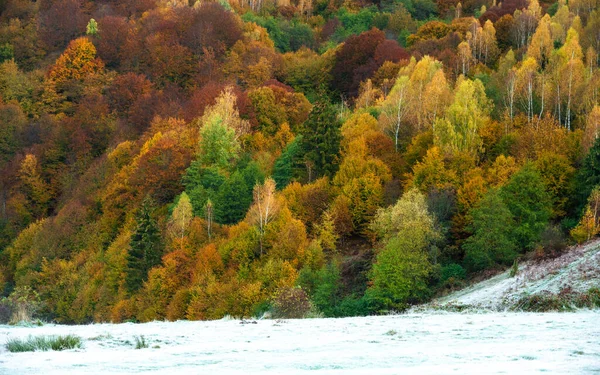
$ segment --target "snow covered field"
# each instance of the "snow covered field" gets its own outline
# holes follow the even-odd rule
[[[168,374],[442,374],[454,373],[491,374],[505,373],[509,374],[542,372],[564,374],[600,373],[600,312],[587,311],[574,313],[499,313],[471,314],[431,313],[359,318],[288,320],[282,321],[262,320],[254,324],[242,324],[235,320],[134,324],[99,324],[83,326],[0,327],[0,345],[10,337],[25,337],[29,335],[76,334],[84,339],[84,349],[59,352],[11,353],[0,347],[0,374],[128,374],[135,373]],[[143,335],[150,347],[136,350],[134,346],[136,335]]]

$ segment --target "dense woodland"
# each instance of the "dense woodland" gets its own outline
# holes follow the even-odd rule
[[[549,1],[431,0],[243,0],[220,1],[166,0],[0,0],[0,291],[7,302],[35,304],[39,317],[64,323],[167,319],[214,319],[226,316],[256,316],[269,310],[282,315],[313,313],[328,317],[396,312],[507,267],[526,257],[553,257],[568,244],[590,240],[600,230],[600,68],[600,13],[598,0]]]

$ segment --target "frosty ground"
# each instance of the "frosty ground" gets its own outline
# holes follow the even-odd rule
[[[582,311],[575,313],[491,313],[477,314],[427,313],[343,319],[260,320],[255,324],[241,324],[238,320],[162,322],[139,324],[97,324],[82,326],[47,325],[39,327],[22,327],[0,326],[0,344],[10,337],[26,337],[30,335],[77,334],[84,340],[84,348],[60,352],[9,353],[3,346],[0,350],[0,374],[123,374],[140,373],[163,374],[313,374],[390,374],[409,373],[428,374],[465,373],[484,374],[545,372],[566,374],[600,373],[600,312]],[[135,336],[144,335],[150,348],[134,349]]]

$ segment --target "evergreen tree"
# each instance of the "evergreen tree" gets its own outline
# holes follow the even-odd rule
[[[276,183],[277,189],[281,190],[287,186],[293,179],[297,173],[298,157],[301,151],[302,136],[300,135],[286,146],[279,158],[275,161],[273,173],[273,178]]]
[[[340,149],[341,134],[340,129],[340,123],[337,119],[335,108],[331,105],[322,101],[316,103],[308,119],[304,125],[301,144],[309,182],[324,175],[332,177],[338,169],[339,161],[338,157]]]
[[[584,160],[577,176],[575,195],[573,204],[574,208],[573,216],[580,217],[583,213],[583,211],[589,197],[594,187],[600,185],[600,138],[598,138],[590,149]]]
[[[204,212],[204,208],[208,200],[215,198],[219,190],[225,182],[226,178],[217,167],[202,167],[201,162],[197,160],[190,165],[183,177],[183,183],[186,189],[185,191],[189,197],[193,210],[195,216],[203,216]]]
[[[240,171],[236,171],[222,186],[214,200],[215,221],[222,224],[234,224],[243,219],[252,202],[252,189],[253,185],[248,185]]]
[[[463,248],[465,251],[465,266],[470,271],[478,271],[492,266],[498,263],[506,265],[510,264],[516,256],[516,244],[512,237],[512,232],[514,229],[514,222],[511,213],[504,203],[496,190],[492,190],[485,195],[477,206],[471,210],[472,222],[471,228],[473,235],[465,241]]]
[[[127,259],[128,263],[127,267],[126,282],[127,290],[132,293],[139,289],[147,278],[149,270],[161,262],[162,250],[162,242],[159,228],[157,222],[152,216],[154,205],[150,197],[146,197],[143,202],[140,210],[136,217],[137,227],[131,238],[129,252]]]
[[[514,237],[519,245],[522,249],[531,249],[540,238],[541,234],[549,221],[552,210],[552,205],[551,198],[548,192],[539,173],[531,164],[527,164],[518,172],[514,174],[508,182],[501,190],[501,197],[513,216],[515,223]]]

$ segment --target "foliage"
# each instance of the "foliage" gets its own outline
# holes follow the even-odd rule
[[[296,319],[305,317],[311,311],[311,304],[307,294],[300,288],[286,288],[279,291],[278,292],[273,302],[273,317],[277,318]]]
[[[476,273],[509,266],[516,257],[552,258],[565,248],[567,231],[577,242],[591,241],[598,232],[597,187],[600,183],[600,133],[598,44],[599,14],[587,1],[553,4],[515,0],[489,4],[443,0],[277,2],[123,1],[100,2],[0,0],[0,299],[1,320],[37,317],[63,323],[166,319],[217,319],[227,315],[243,317],[269,310],[280,292],[300,285],[314,309],[309,313],[330,316],[362,315],[406,308],[434,294],[461,287]]]
[[[160,230],[155,220],[152,216],[153,204],[150,198],[145,198],[141,208],[136,218],[136,222],[137,226],[131,237],[130,247],[128,255],[128,260],[126,282],[127,288],[129,292],[134,292],[140,288],[147,277],[149,270],[160,263],[162,254],[162,248]]]
[[[521,249],[531,249],[540,238],[542,232],[548,223],[550,217],[552,205],[550,195],[547,193],[546,188],[539,173],[530,165],[526,165],[520,171],[516,172],[502,188],[500,194],[506,206],[512,215],[515,221],[514,237]]]
[[[433,220],[427,209],[424,195],[414,189],[405,193],[399,201],[393,207],[379,211],[374,222],[374,228],[384,240],[384,247],[377,255],[370,276],[373,285],[368,289],[368,294],[381,308],[390,309],[403,309],[407,303],[418,301],[426,297],[428,290],[426,281],[432,269],[428,254],[429,245],[438,237],[434,227]]]
[[[280,156],[275,162],[273,170],[273,178],[276,184],[278,190],[285,188],[289,183],[293,181],[294,176],[298,174],[297,170],[300,168],[298,159],[301,152],[302,136],[300,135],[293,140],[285,147]]]
[[[141,349],[148,348],[149,346],[145,339],[146,338],[142,335],[138,336],[134,336],[135,344],[135,349]]]
[[[473,235],[466,240],[463,246],[465,253],[465,267],[470,271],[479,271],[493,266],[497,264],[504,265],[508,265],[512,263],[517,254],[517,245],[514,238],[515,224],[512,213],[502,199],[498,191],[492,190],[486,194],[476,207],[471,210],[472,223],[471,228]]]
[[[39,351],[49,351],[47,350],[59,351],[73,349],[79,349],[83,347],[82,339],[80,337],[73,335],[68,335],[64,336],[30,336],[26,339],[22,339],[12,338],[7,341],[5,345],[7,350],[14,353],[20,352]]]
[[[306,166],[308,182],[325,175],[331,177],[337,170],[339,161],[338,157],[340,146],[340,126],[333,106],[319,101],[315,105],[301,132],[302,136],[301,145],[304,156],[304,162]]]

